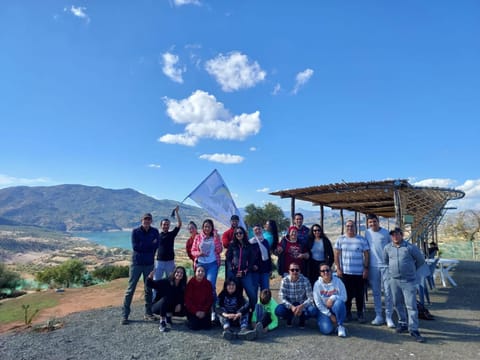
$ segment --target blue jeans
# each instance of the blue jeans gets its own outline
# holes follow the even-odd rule
[[[203,263],[199,263],[196,265],[202,266],[205,270],[205,276],[210,282],[212,284],[213,292],[214,303],[213,308],[217,307],[215,306],[217,297],[216,292],[216,284],[218,273],[219,268],[217,262],[215,261],[213,262],[205,264]]]
[[[334,326],[332,321],[329,316],[326,315],[319,311],[317,319],[317,323],[319,330],[322,334],[327,335],[334,331]],[[343,325],[346,315],[346,308],[345,303],[341,300],[337,299],[330,310],[335,316],[337,321],[337,325]]]
[[[259,273],[259,281],[260,291],[266,289],[270,289],[269,283],[270,277],[270,273]]]
[[[173,272],[175,268],[175,264],[174,260],[167,261],[155,260],[155,271],[154,275],[153,280],[159,280],[163,278],[168,278],[169,275]],[[157,290],[153,289],[153,299],[155,299],[156,295],[156,291]]]
[[[382,317],[382,286],[384,291],[385,313],[386,317],[391,319],[393,312],[393,306],[391,293],[389,284],[388,269],[384,268],[375,267],[371,266],[369,270],[368,278],[372,291],[376,316]]]
[[[408,314],[408,325],[409,331],[418,331],[418,312],[416,300],[417,284],[413,281],[408,282],[403,280],[395,279],[390,279],[390,285],[392,293],[393,305],[397,313],[400,325],[407,325],[407,312]]]
[[[146,280],[148,276],[155,266],[151,265],[132,265],[130,266],[128,287],[125,294],[122,312],[123,318],[128,318],[130,314],[131,310],[131,304],[137,284],[141,276],[143,276],[144,286],[145,313],[145,315],[152,315],[152,289],[146,286]]]
[[[226,275],[226,279],[234,279],[236,280],[238,288],[244,290],[248,298],[249,302],[249,308],[253,311],[258,299],[258,283],[259,279],[258,277],[258,273],[251,272],[247,272],[243,277],[236,277],[230,270]]]
[[[288,320],[286,321],[290,321],[292,320],[294,316],[292,311],[283,304],[279,304],[276,308],[275,310],[275,314],[279,317]],[[317,315],[317,310],[315,306],[311,305],[306,305],[308,306],[305,306],[300,317],[301,320],[306,320],[307,318],[314,317]],[[299,303],[293,303],[294,307],[295,306],[299,305]]]

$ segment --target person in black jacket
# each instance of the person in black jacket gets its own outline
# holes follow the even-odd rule
[[[150,273],[147,279],[147,286],[156,290],[156,296],[152,308],[153,313],[160,316],[160,323],[159,330],[162,332],[168,331],[167,324],[172,325],[171,315],[181,316],[181,317],[185,316],[184,300],[187,277],[185,268],[181,266],[177,266],[167,279],[153,280],[154,274],[154,270]]]
[[[313,224],[310,229],[307,241],[307,246],[310,256],[307,262],[307,275],[313,287],[319,276],[319,264],[326,263],[330,268],[335,260],[334,259],[333,247],[329,239],[325,234],[322,227],[318,224]]]

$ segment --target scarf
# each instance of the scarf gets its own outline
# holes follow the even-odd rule
[[[262,239],[256,238],[258,237],[254,237],[250,239],[249,238],[249,243],[252,244],[253,244],[257,243],[259,247],[261,253],[262,261],[267,261],[269,257],[268,254],[268,250],[262,243],[263,237]]]

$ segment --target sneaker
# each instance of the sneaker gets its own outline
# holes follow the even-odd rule
[[[359,313],[357,316],[357,318],[358,322],[362,324],[366,322],[366,319],[363,313]]]
[[[304,329],[305,327],[305,318],[303,317],[302,316],[299,320],[299,327],[300,329]]]
[[[287,327],[292,327],[292,319],[290,318],[291,319],[287,319]]]
[[[411,331],[410,334],[413,338],[414,337],[416,342],[423,343],[425,342],[425,338],[423,338],[420,334],[418,330],[414,331]]]
[[[382,316],[378,316],[378,314],[373,321],[371,323],[372,325],[377,326],[383,325],[385,322]]]
[[[396,328],[396,333],[404,333],[408,331],[408,326],[405,324],[399,324]]]
[[[129,322],[128,318],[122,318],[121,324],[124,325],[130,324],[129,323]]]
[[[264,334],[264,329],[262,323],[258,322],[255,327],[256,335],[257,338],[261,338]]]
[[[228,324],[224,324],[223,327],[224,332],[225,331],[230,329],[230,325]]]
[[[145,314],[144,316],[144,320],[147,321],[154,321],[156,320],[154,315],[152,314]]]
[[[172,318],[171,316],[167,316],[166,319],[166,321],[167,325],[171,326],[173,325],[172,322]]]
[[[391,318],[387,318],[386,321],[387,327],[392,329],[396,328],[395,324]]]
[[[160,332],[167,332],[168,330],[167,326],[165,321],[161,321],[160,324],[159,328]]]
[[[228,329],[228,330],[223,331],[222,336],[224,339],[229,340],[233,340],[235,336],[235,334],[233,332]]]
[[[242,328],[238,334],[237,333],[238,338],[242,340],[246,340],[250,341],[255,339],[257,335],[256,334],[256,330],[249,330],[246,328]]]
[[[346,337],[346,330],[344,326],[340,325],[339,324],[337,331],[339,337]]]
[[[211,314],[211,322],[215,322],[216,320],[216,315],[213,311]]]

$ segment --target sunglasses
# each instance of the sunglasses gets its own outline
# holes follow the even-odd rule
[[[236,232],[235,235],[243,235],[243,232]]]
[[[328,273],[332,271],[329,269],[323,269],[325,270],[320,270],[320,273]]]
[[[293,268],[288,270],[291,272],[298,272],[301,270],[298,268]]]
[[[321,232],[321,230],[319,229],[314,229],[313,232]]]

